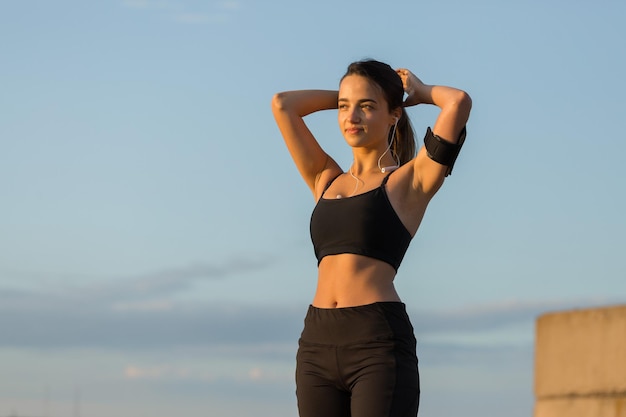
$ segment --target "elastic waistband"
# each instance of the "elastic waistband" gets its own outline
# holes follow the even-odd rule
[[[382,311],[387,310],[406,311],[406,307],[404,303],[399,301],[381,301],[373,303],[355,306],[334,308],[322,308],[311,305],[309,305],[308,312],[307,314],[312,314],[333,316],[342,315],[345,313],[359,313],[363,312],[366,313],[370,311]]]
[[[301,336],[302,341],[318,344],[339,345],[351,344],[378,339],[385,339],[409,336],[413,337],[413,330],[403,302],[395,302],[378,302],[360,306],[337,308],[320,308],[310,305],[305,320],[305,326]]]

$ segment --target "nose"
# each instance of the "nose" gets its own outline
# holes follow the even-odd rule
[[[361,120],[360,108],[356,106],[350,108],[348,115],[348,120],[352,123],[356,124],[360,122]]]

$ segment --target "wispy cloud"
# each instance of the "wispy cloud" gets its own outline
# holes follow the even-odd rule
[[[216,280],[252,271],[256,271],[268,267],[272,261],[268,258],[237,257],[220,263],[210,263],[198,262],[179,267],[167,268],[132,277],[113,280],[81,289],[82,295],[101,298],[106,297],[117,300],[138,298],[143,299],[170,294],[187,288],[195,282],[209,280]]]
[[[218,305],[186,300],[183,304],[175,295],[184,293],[201,283],[205,286],[214,281],[237,278],[243,274],[255,273],[272,265],[273,259],[241,256],[217,263],[198,262],[176,267],[169,267],[133,276],[97,280],[85,285],[76,280],[62,285],[59,276],[52,283],[40,278],[38,284],[25,289],[0,288],[0,346],[41,348],[52,347],[59,348],[90,347],[108,349],[168,349],[175,347],[198,348],[224,346],[240,350],[248,346],[287,343],[297,340],[307,306],[278,305],[269,307],[246,305]],[[409,310],[418,338],[432,344],[476,346],[472,341],[480,339],[485,343],[499,343],[504,337],[492,337],[496,333],[522,324],[530,329],[537,317],[547,311],[608,304],[616,300],[572,300],[533,302],[514,300],[487,305],[472,305],[456,310],[429,311]]]
[[[133,276],[109,277],[89,277],[89,284],[84,284],[84,280],[77,274],[66,276],[56,273],[51,279],[47,273],[27,271],[2,271],[8,281],[22,281],[25,277],[31,284],[28,289],[0,288],[0,308],[20,308],[24,310],[68,305],[113,306],[128,305],[134,302],[148,306],[189,288],[197,283],[218,280],[264,269],[270,266],[274,261],[267,257],[260,258],[247,256],[241,256],[225,260],[219,263],[196,262],[176,267],[169,267]]]
[[[243,8],[242,3],[239,1],[232,0],[230,1],[222,1],[217,4],[220,8],[227,10],[239,10]]]
[[[93,347],[107,349],[170,349],[174,347],[199,348],[224,346],[235,347],[255,346],[276,343],[290,343],[298,339],[307,306],[294,306],[208,305],[200,302],[178,304],[165,297],[166,293],[187,287],[199,279],[224,277],[236,268],[240,271],[263,267],[263,263],[249,260],[245,262],[224,263],[220,266],[204,265],[167,269],[135,278],[104,285],[97,292],[92,288],[77,288],[62,295],[31,291],[0,290],[0,346],[43,348]],[[418,338],[435,343],[452,343],[445,335],[468,333],[493,332],[523,323],[531,327],[536,318],[545,311],[602,304],[595,300],[551,302],[513,302],[483,306],[473,306],[455,311],[409,311]]]
[[[127,365],[123,372],[124,379],[137,380],[167,380],[189,380],[212,381],[216,379],[215,375],[205,371],[191,370],[190,368],[173,365],[152,365],[148,366],[132,365]]]
[[[172,381],[213,382],[228,380],[236,382],[269,383],[267,382],[291,382],[293,379],[293,370],[290,362],[289,366],[283,366],[278,368],[270,366],[270,362],[248,365],[245,364],[245,359],[243,363],[239,363],[236,370],[229,367],[221,370],[219,367],[201,366],[188,366],[177,364],[160,364],[138,365],[134,364],[128,365],[123,369],[123,378],[129,380]]]
[[[624,301],[624,299],[612,299],[549,300],[536,301],[512,300],[488,304],[473,305],[454,310],[438,311],[414,311],[415,322],[414,324],[417,329],[431,333],[438,332],[474,331],[491,330],[523,322],[534,321],[539,315],[548,311],[579,308],[605,305]]]
[[[226,311],[206,307],[203,303],[189,303],[181,304],[174,302],[174,296],[178,293],[189,289],[198,283],[223,279],[267,268],[272,260],[243,257],[216,264],[198,263],[176,268],[168,268],[137,276],[104,280],[86,285],[51,285],[47,283],[38,287],[26,289],[0,288],[0,346],[60,347],[83,346],[124,347],[153,345],[200,345],[209,344],[234,332],[246,332],[245,328],[233,329],[224,324],[224,320],[242,321],[240,310],[230,308]],[[252,323],[259,325],[258,320],[252,319]]]

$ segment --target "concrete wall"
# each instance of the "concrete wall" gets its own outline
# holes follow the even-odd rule
[[[626,417],[626,305],[546,314],[538,318],[536,328],[535,363],[535,417]]]

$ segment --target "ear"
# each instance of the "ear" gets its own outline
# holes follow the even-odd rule
[[[397,109],[391,112],[392,119],[391,122],[392,125],[396,124],[398,122],[402,115],[402,110],[401,108],[397,108]]]

